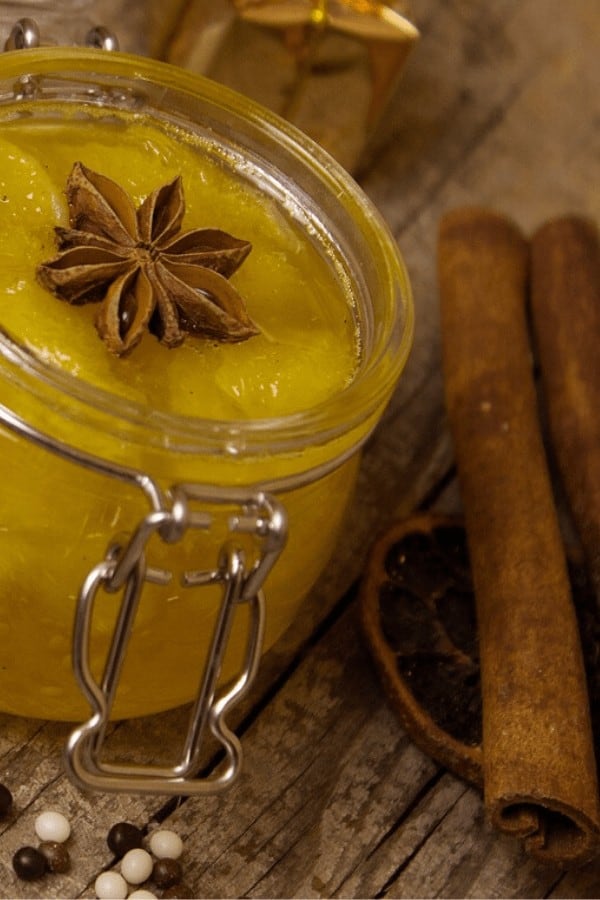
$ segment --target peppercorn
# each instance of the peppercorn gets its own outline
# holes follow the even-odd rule
[[[143,847],[143,833],[138,827],[131,823],[127,822],[119,822],[112,826],[107,836],[107,843],[109,848],[118,858],[122,858],[128,851]]]
[[[45,810],[36,818],[34,826],[37,835],[41,841],[48,841],[65,842],[69,838],[71,831],[71,827],[69,821],[62,813],[52,810]]]
[[[124,855],[121,861],[121,873],[128,883],[137,885],[143,883],[150,877],[153,867],[153,861],[151,856],[144,848],[133,848]]]
[[[182,868],[180,864],[177,860],[170,858],[157,859],[154,864],[152,872],[152,880],[159,888],[168,888],[180,882],[182,877]]]
[[[13,867],[15,872],[20,879],[28,881],[36,880],[40,878],[46,873],[48,866],[46,858],[43,853],[31,846],[24,846],[15,852],[12,861]]]
[[[53,873],[63,873],[67,872],[70,866],[70,856],[64,842],[54,841],[43,841],[39,846],[39,851],[43,854],[46,859],[49,871]]]
[[[165,829],[161,829],[151,833],[149,840],[150,850],[156,858],[168,858],[177,859],[182,855],[183,849],[183,843],[178,834],[173,831]]]

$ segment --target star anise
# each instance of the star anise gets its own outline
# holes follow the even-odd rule
[[[37,268],[39,282],[59,298],[73,304],[101,302],[95,326],[110,351],[120,356],[133,350],[147,328],[170,348],[184,341],[185,332],[227,342],[243,341],[259,331],[248,315],[243,299],[227,279],[236,271],[251,250],[251,244],[220,230],[206,228],[180,233],[185,207],[181,176],[148,195],[137,210],[131,198],[116,182],[76,162],[69,176],[66,189],[71,228],[55,228],[59,254]]]

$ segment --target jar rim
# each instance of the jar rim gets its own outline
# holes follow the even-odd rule
[[[388,294],[383,299],[386,321],[376,321],[372,345],[351,381],[330,397],[307,409],[276,417],[232,420],[205,419],[176,413],[152,411],[152,432],[160,435],[161,444],[186,452],[231,452],[232,441],[243,454],[301,451],[304,447],[327,443],[351,432],[378,414],[389,398],[408,357],[414,330],[414,306],[408,275],[396,242],[380,212],[348,173],[330,155],[296,127],[255,102],[222,85],[174,65],[121,52],[67,47],[45,47],[0,53],[0,84],[11,78],[23,83],[24,79],[51,75],[77,77],[130,79],[136,86],[147,85],[197,97],[226,112],[233,126],[243,122],[260,131],[277,149],[293,158],[302,171],[311,172],[330,195],[339,197],[375,256],[371,263],[378,273],[380,289]],[[14,343],[8,335],[0,333],[0,355],[27,374],[28,384],[44,384],[42,389],[75,401],[68,414],[81,417],[87,408],[111,416],[114,434],[122,431],[119,422],[131,438],[131,428],[140,433],[148,431],[148,406],[121,398],[103,389],[80,381],[76,376],[53,367]],[[0,88],[0,106],[8,100]]]

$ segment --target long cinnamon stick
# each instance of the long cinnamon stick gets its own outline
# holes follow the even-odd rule
[[[582,655],[563,548],[538,419],[526,314],[528,244],[515,226],[502,217],[483,210],[457,210],[442,219],[439,242],[439,270],[446,397],[456,456],[474,579],[482,669],[484,801],[493,823],[502,830],[524,838],[527,849],[539,858],[564,863],[586,860],[597,853],[600,833],[596,771]]]
[[[590,576],[600,603],[600,244],[597,227],[587,219],[571,215],[546,223],[533,235],[531,254],[531,299],[533,328],[537,346],[551,438],[568,501],[585,555]]]

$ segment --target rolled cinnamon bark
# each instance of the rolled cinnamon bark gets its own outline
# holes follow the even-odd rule
[[[526,848],[538,858],[564,864],[586,860],[598,852],[600,830],[595,759],[582,654],[563,547],[539,423],[526,313],[529,254],[527,242],[513,223],[488,211],[465,209],[448,214],[441,223],[438,259],[447,408],[453,435],[473,573],[478,622],[482,679],[484,802],[494,824],[501,830],[524,838]]]
[[[585,555],[587,566],[596,596],[600,600],[600,251],[599,231],[591,221],[578,217],[564,217],[547,223],[534,234],[531,246],[531,298],[533,330],[537,346],[551,438],[563,484]]]

